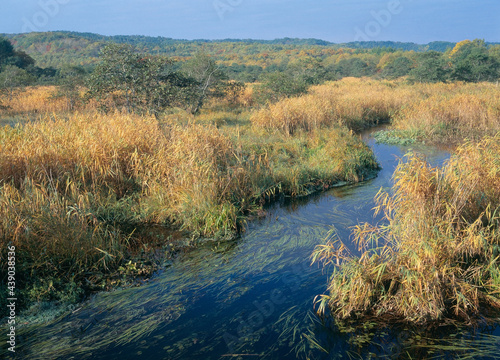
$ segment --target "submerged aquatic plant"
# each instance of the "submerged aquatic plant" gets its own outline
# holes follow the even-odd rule
[[[319,299],[319,312],[324,313],[329,309],[338,319],[387,316],[417,323],[440,321],[450,318],[472,323],[477,315],[487,315],[487,309],[500,309],[500,134],[493,137],[484,138],[479,144],[467,143],[460,147],[443,169],[432,167],[417,155],[411,153],[399,165],[394,174],[395,183],[391,193],[381,191],[377,196],[376,212],[383,212],[387,221],[385,225],[362,224],[355,227],[354,234],[355,242],[362,253],[360,257],[352,256],[339,238],[331,237],[326,245],[318,246],[313,255],[313,261],[322,261],[336,265],[328,287],[329,293]]]

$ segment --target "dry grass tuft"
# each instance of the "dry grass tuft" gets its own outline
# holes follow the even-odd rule
[[[485,135],[495,135],[500,129],[500,88],[491,83],[483,83],[479,84],[439,84],[427,85],[427,92],[422,96],[416,98],[398,113],[393,122],[395,129],[408,130],[416,133],[420,133],[423,137],[443,141],[462,139],[466,137],[477,139]]]
[[[500,130],[500,88],[492,83],[469,84],[458,83],[442,84],[406,84],[400,81],[379,81],[368,79],[346,78],[339,81],[311,87],[308,94],[295,98],[286,99],[270,105],[252,115],[251,120],[254,126],[272,130],[278,130],[290,135],[298,129],[308,130],[338,125],[345,126],[353,130],[359,130],[381,122],[392,122],[395,128],[418,137],[422,140],[461,142],[465,137],[477,139],[485,135],[493,135]]]
[[[392,195],[383,191],[377,195],[378,211],[383,211],[389,224],[383,226],[359,225],[354,230],[355,240],[363,254],[358,258],[351,255],[339,239],[317,248],[313,259],[337,264],[329,286],[330,295],[324,295],[320,303],[320,311],[324,312],[329,307],[338,318],[343,319],[354,316],[376,316],[387,315],[418,323],[441,320],[445,318],[459,318],[469,322],[485,308],[500,308],[500,134],[483,139],[479,144],[468,143],[462,146],[443,169],[431,167],[416,155],[408,155],[406,161],[401,163],[394,174],[395,182]]]
[[[341,81],[312,87],[307,94],[296,98],[284,99],[261,110],[252,116],[251,121],[256,126],[271,129],[278,129],[289,135],[299,129],[308,130],[332,126],[346,126],[351,129],[358,130],[371,126],[380,122],[388,122],[396,110],[409,100],[410,94],[406,87],[393,82],[380,82],[364,79],[345,78]]]
[[[66,99],[63,97],[55,98],[53,97],[57,90],[56,86],[41,86],[37,87],[29,87],[22,91],[17,91],[14,97],[10,97],[9,95],[5,94],[1,96],[0,103],[7,108],[4,110],[0,110],[0,115],[5,114],[34,113],[41,113],[39,114],[68,111],[69,110]]]

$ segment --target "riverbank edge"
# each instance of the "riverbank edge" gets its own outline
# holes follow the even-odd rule
[[[163,227],[169,231],[175,231],[182,235],[167,248],[157,245],[151,252],[141,254],[145,256],[133,256],[124,260],[131,267],[125,267],[120,271],[103,278],[111,282],[105,288],[99,289],[92,287],[84,290],[84,295],[80,301],[75,302],[45,301],[32,303],[27,307],[21,310],[17,317],[18,331],[30,326],[40,326],[48,324],[56,319],[78,311],[88,302],[101,293],[111,292],[126,288],[142,286],[152,280],[161,272],[167,271],[177,256],[209,242],[231,241],[242,235],[234,232],[221,237],[207,237],[191,232],[182,232],[176,229]],[[381,169],[380,165],[376,170],[370,169],[366,170],[359,181],[339,181],[324,187],[315,187],[310,189],[307,194],[297,196],[291,199],[304,199],[333,189],[367,182],[376,178]],[[267,216],[266,211],[256,216],[249,216],[246,220],[251,221]],[[0,329],[7,328],[7,316],[0,320]],[[274,199],[266,204],[268,205],[279,202],[279,199]],[[291,198],[284,195],[280,196],[284,198]],[[138,269],[142,271],[133,271]]]

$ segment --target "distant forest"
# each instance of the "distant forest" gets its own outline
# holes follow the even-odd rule
[[[438,41],[423,45],[388,41],[379,41],[357,42],[338,44],[316,39],[304,39],[288,38],[269,40],[235,39],[211,40],[179,40],[162,37],[136,36],[106,36],[90,33],[64,32],[43,32],[24,34],[0,34],[10,40],[16,48],[25,52],[34,58],[40,67],[59,67],[63,65],[86,65],[95,64],[103,47],[109,43],[128,44],[134,46],[138,51],[150,54],[183,58],[192,56],[201,50],[207,54],[213,56],[218,60],[230,65],[234,63],[240,64],[256,65],[264,68],[270,65],[278,65],[299,55],[308,55],[323,59],[346,51],[353,54],[360,54],[374,50],[378,53],[386,51],[411,51],[418,52],[433,51],[444,52],[454,47],[456,43]]]
[[[211,58],[228,79],[244,83],[253,82],[279,82],[287,87],[302,89],[310,85],[346,77],[372,77],[380,79],[393,79],[404,77],[413,82],[439,82],[456,81],[475,82],[488,81],[497,82],[500,76],[500,43],[487,43],[482,40],[465,40],[459,43],[439,41],[423,44],[382,41],[356,42],[336,44],[316,39],[301,39],[287,38],[271,40],[232,39],[216,40],[179,40],[161,37],[135,36],[106,36],[89,33],[63,32],[44,32],[23,34],[0,34],[0,79],[21,79],[8,84],[59,84],[67,73],[91,74],[99,62],[104,48],[111,44],[129,45],[139,54],[150,57],[167,58],[181,68],[183,63],[195,57],[200,53]],[[280,78],[275,77],[279,72]]]

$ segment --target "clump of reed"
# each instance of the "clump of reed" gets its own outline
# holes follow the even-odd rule
[[[133,175],[133,166],[137,153],[153,152],[149,139],[154,143],[155,126],[151,119],[138,120],[119,116],[104,118],[100,115],[88,115],[74,114],[68,119],[52,116],[48,116],[42,120],[15,127],[4,127],[0,129],[0,244],[4,250],[9,243],[16,247],[18,277],[28,284],[18,284],[20,289],[47,277],[60,280],[64,283],[81,281],[85,273],[89,279],[96,272],[108,272],[118,266],[125,253],[134,246],[127,232],[122,232],[116,223],[134,220],[133,195],[137,188]],[[4,278],[6,261],[2,261],[1,273]],[[6,254],[2,251],[2,259]]]
[[[16,91],[15,96],[5,95],[0,96],[0,103],[5,107],[4,111],[0,109],[0,115],[5,114],[34,113],[46,113],[68,111],[69,109],[66,99],[62,97],[57,98],[54,96],[57,92],[57,87],[53,86],[39,86],[35,87],[28,87],[22,90]]]
[[[415,154],[409,154],[404,162],[400,163],[394,174],[395,183],[391,193],[381,191],[377,196],[377,212],[382,211],[387,221],[386,225],[373,226],[368,224],[359,225],[354,230],[354,239],[362,254],[358,257],[352,255],[339,238],[330,239],[326,245],[317,246],[312,259],[336,265],[328,286],[329,294],[321,296],[319,312],[324,313],[329,309],[338,319],[363,318],[374,316],[396,318],[411,322],[420,323],[455,319],[472,322],[490,310],[500,308],[500,157],[500,134],[483,139],[479,144],[467,143],[460,147],[443,169],[432,167]]]
[[[99,215],[95,196],[89,193],[80,193],[73,184],[67,184],[66,195],[49,186],[45,187],[31,179],[25,179],[21,186],[17,187],[10,184],[3,184],[0,193],[0,243],[5,250],[7,245],[15,245],[16,253],[18,281],[17,290],[25,290],[49,277],[53,284],[44,289],[47,294],[55,295],[58,290],[56,283],[70,284],[81,280],[84,273],[90,276],[98,272],[108,272],[120,264],[124,254],[131,245],[129,235],[109,225]],[[33,292],[33,297],[23,293],[23,304],[38,299],[41,294]],[[2,264],[6,264],[4,251],[1,252]],[[2,279],[6,269],[2,265]]]
[[[143,197],[141,201],[141,209],[146,219],[156,222],[175,222],[190,230],[200,231],[203,235],[211,235],[221,230],[227,233],[237,228],[238,218],[246,209],[238,209],[236,204],[229,199],[235,192],[239,193],[245,189],[237,189],[238,175],[246,170],[233,167],[234,149],[233,145],[229,138],[220,133],[214,126],[192,124],[187,126],[172,125],[162,131],[165,137],[158,146],[154,154],[144,159],[137,170],[143,184]]]
[[[393,82],[381,82],[364,79],[347,78],[340,81],[311,87],[308,94],[294,98],[288,98],[269,105],[254,114],[251,119],[254,126],[270,129],[277,129],[289,135],[293,134],[298,129],[308,130],[334,126],[345,126],[353,130],[360,130],[382,122],[389,122],[396,111],[411,98],[411,93],[406,85]]]
[[[281,192],[288,196],[303,196],[341,182],[356,182],[364,180],[374,175],[374,171],[378,170],[378,165],[370,149],[360,139],[345,128],[332,128],[328,129],[296,132],[292,138],[282,133],[270,133],[266,131],[256,132],[252,129],[242,130],[236,143],[242,144],[239,150],[242,156],[250,160],[254,158],[257,153],[260,157],[260,163],[265,166],[261,168],[265,173],[260,178],[267,179],[259,188],[269,188],[269,186],[278,186]],[[253,169],[252,173],[258,171]]]
[[[399,111],[393,120],[393,124],[396,129],[414,132],[420,134],[423,138],[441,141],[452,141],[461,140],[467,137],[477,139],[485,135],[495,135],[500,129],[500,92],[498,87],[489,83],[479,84],[438,84],[428,85],[425,96],[420,96]]]
[[[381,122],[392,123],[394,128],[421,140],[446,141],[460,142],[465,138],[479,138],[485,135],[493,135],[500,130],[500,92],[498,86],[490,83],[470,84],[461,83],[417,84],[408,84],[401,81],[380,81],[369,79],[345,78],[341,80],[311,87],[308,94],[294,98],[287,98],[265,107],[251,116],[251,121],[254,126],[272,130],[278,130],[290,135],[298,129],[308,130],[332,126],[346,126],[350,129],[357,131]]]

